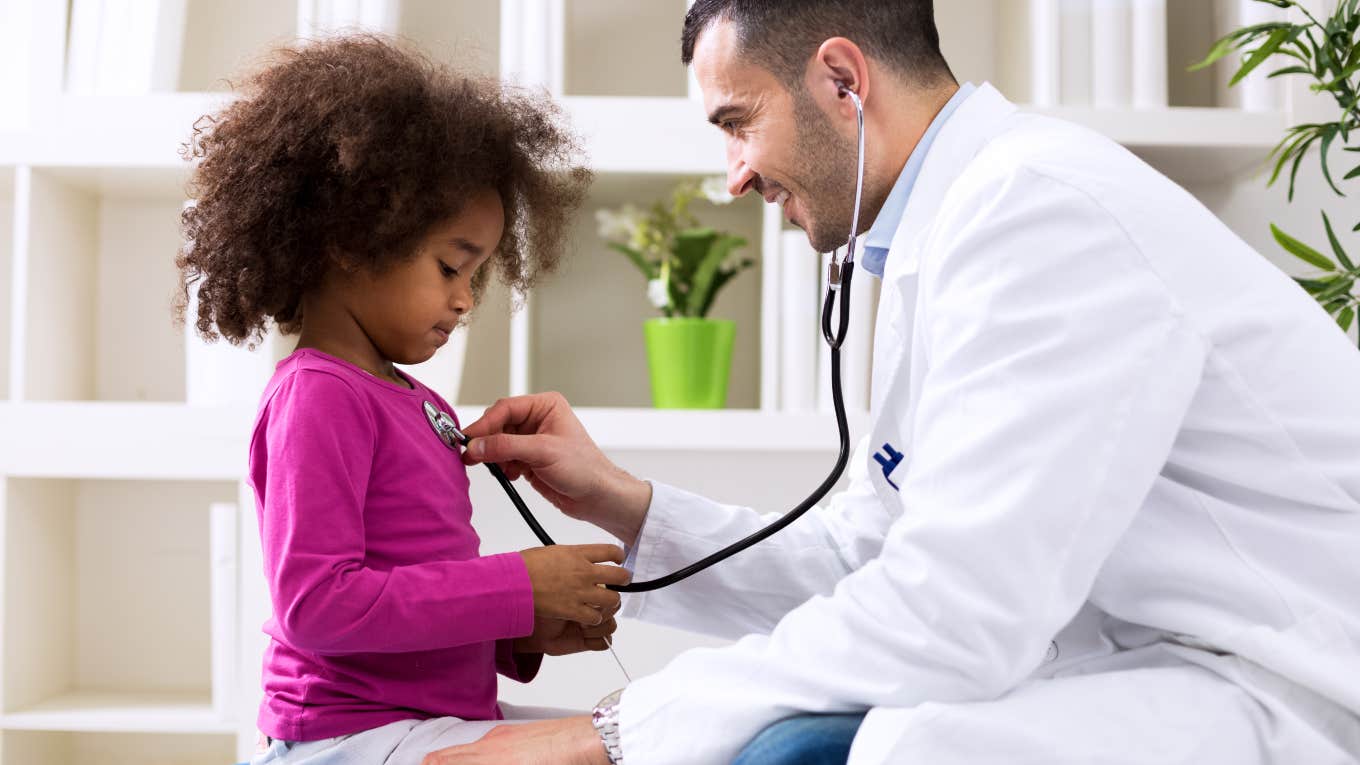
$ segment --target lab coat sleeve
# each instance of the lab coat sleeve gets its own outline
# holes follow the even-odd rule
[[[837,581],[878,554],[894,515],[877,497],[868,479],[866,444],[863,440],[850,459],[848,488],[768,540],[678,584],[652,592],[627,595],[621,615],[731,639],[753,632],[768,632],[785,614],[814,595],[831,593]],[[643,531],[630,551],[634,581],[650,580],[682,568],[713,553],[722,546],[753,533],[778,518],[780,513],[762,514],[748,508],[726,505],[653,481],[653,498]]]
[[[914,413],[904,413],[900,428],[912,438],[900,498],[904,514],[893,524],[880,555],[841,581],[831,596],[814,598],[788,614],[769,635],[751,635],[728,647],[690,651],[657,674],[634,682],[621,698],[621,728],[624,756],[650,765],[726,763],[761,729],[792,714],[996,699],[1040,666],[1048,643],[1084,602],[1103,563],[1133,518],[1165,461],[1203,370],[1206,346],[1114,218],[1083,192],[1030,170],[1020,169],[943,207],[924,251],[921,290],[924,350],[929,360]]]

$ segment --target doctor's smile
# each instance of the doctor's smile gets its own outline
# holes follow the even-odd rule
[[[1360,211],[1360,0],[324,0],[241,4],[210,0],[0,0],[0,527],[1,757],[5,763],[172,762],[190,765],[1360,765]]]

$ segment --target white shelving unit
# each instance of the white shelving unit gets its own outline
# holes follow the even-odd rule
[[[195,121],[230,100],[225,83],[276,44],[289,42],[327,0],[183,0],[182,53],[156,91],[138,95],[73,94],[64,89],[69,4],[16,0],[8,20],[25,25],[23,61],[0,92],[21,100],[27,124],[0,121],[0,677],[0,762],[223,763],[250,755],[265,613],[252,499],[242,486],[253,405],[240,402],[187,401],[186,378],[204,370],[168,316],[187,166],[178,153]],[[740,321],[729,412],[662,412],[649,410],[640,321],[651,313],[638,274],[596,239],[592,210],[659,198],[680,178],[725,172],[723,141],[688,90],[676,47],[685,0],[403,0],[390,23],[438,60],[550,88],[583,138],[599,181],[572,235],[573,254],[560,274],[529,297],[529,311],[509,319],[505,292],[492,292],[469,333],[459,409],[466,421],[497,396],[532,389],[559,389],[583,406],[580,416],[602,447],[637,464],[706,465],[723,453],[758,464],[752,480],[782,486],[781,465],[813,463],[834,444],[835,424],[826,414],[779,411],[777,312],[780,216],[752,199],[702,212],[708,221],[743,234],[761,267],[727,287],[715,312]],[[1040,110],[1103,131],[1191,188],[1227,188],[1255,171],[1298,111],[1292,102],[1274,113],[1215,108],[1173,86],[1172,106],[1150,110],[1049,107]],[[1026,94],[1008,20],[1021,0],[951,0],[937,4],[945,50],[960,78]],[[1206,51],[1211,37],[1186,33],[1179,14],[1201,14],[1193,3],[1173,1],[1172,85],[1186,78],[1187,51]],[[223,373],[262,387],[272,359],[287,349],[277,343],[228,359]],[[865,415],[856,412],[851,427],[862,433]]]

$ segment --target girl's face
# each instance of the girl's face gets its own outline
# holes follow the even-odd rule
[[[504,227],[504,212],[499,195],[489,189],[472,197],[458,215],[436,223],[422,240],[413,257],[378,274],[356,274],[348,292],[349,309],[360,328],[383,358],[397,364],[415,364],[428,360],[448,340],[451,332],[475,306],[471,283],[475,274],[498,247]]]

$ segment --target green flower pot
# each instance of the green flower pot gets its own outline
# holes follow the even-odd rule
[[[645,320],[644,326],[654,407],[666,409],[719,409],[725,407],[735,334],[735,321],[692,318],[655,318]]]

